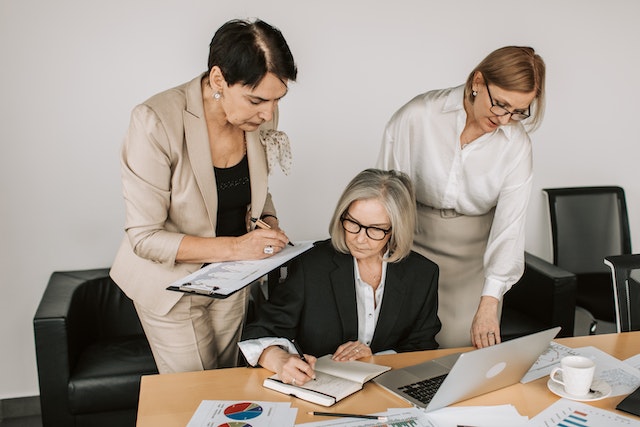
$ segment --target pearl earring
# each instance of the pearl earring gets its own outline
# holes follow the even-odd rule
[[[213,95],[213,99],[215,100],[219,100],[221,97],[221,93],[219,92],[215,92]]]
[[[474,90],[473,92],[472,90],[472,95],[473,97],[477,96],[478,92]]]

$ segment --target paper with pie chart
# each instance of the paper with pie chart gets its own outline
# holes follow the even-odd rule
[[[294,425],[297,413],[297,409],[291,407],[290,403],[251,401],[231,401],[203,400],[187,425],[187,427],[275,427],[290,426]]]

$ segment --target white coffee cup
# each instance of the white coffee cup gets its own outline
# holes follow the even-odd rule
[[[588,394],[593,380],[595,369],[595,363],[589,358],[581,356],[566,356],[561,359],[561,366],[553,369],[550,375],[551,380],[564,386],[565,391],[569,394],[575,396],[583,396]],[[562,373],[562,379],[555,378],[557,373]]]

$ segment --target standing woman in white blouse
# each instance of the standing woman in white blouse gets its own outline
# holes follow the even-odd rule
[[[386,127],[377,166],[381,168],[402,170],[412,176],[416,189],[418,220],[413,249],[437,263],[440,268],[438,315],[443,325],[437,339],[442,348],[471,345],[480,348],[501,343],[500,322],[502,297],[522,275],[524,267],[525,216],[532,183],[532,149],[528,133],[540,124],[544,111],[545,65],[541,57],[530,47],[507,46],[490,53],[470,74],[465,85],[423,93],[415,97],[393,115]]]

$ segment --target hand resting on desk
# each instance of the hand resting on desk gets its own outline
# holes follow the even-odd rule
[[[350,341],[346,343],[341,345],[340,345],[334,353],[331,359],[338,361],[350,361],[355,360],[360,358],[372,356],[372,352],[370,348],[366,345],[358,341]]]

